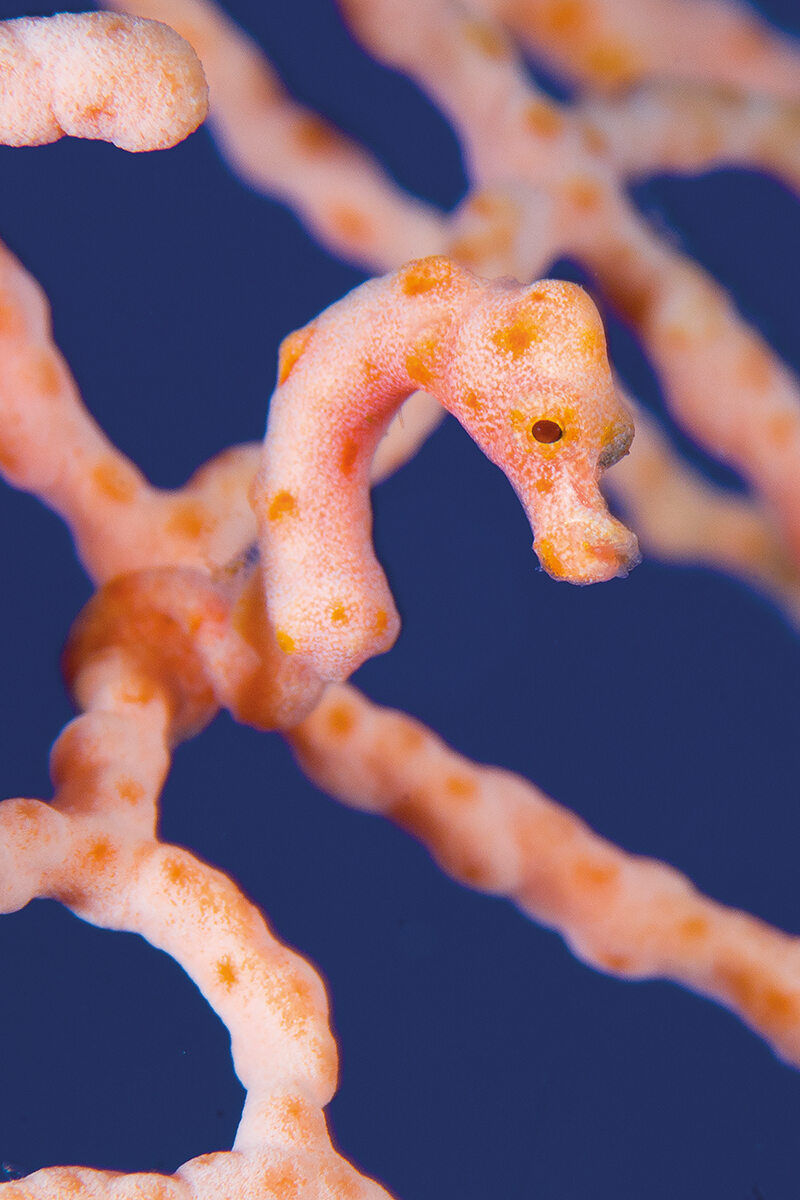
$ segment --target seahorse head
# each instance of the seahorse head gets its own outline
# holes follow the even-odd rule
[[[595,305],[582,287],[559,281],[542,281],[525,288],[502,280],[483,291],[459,330],[446,376],[452,410],[486,455],[505,472],[524,506],[534,533],[534,549],[543,568],[553,577],[583,584],[624,576],[639,560],[636,536],[610,514],[598,486],[599,475],[628,452],[634,433],[632,418],[617,395],[607,357],[603,327]]]

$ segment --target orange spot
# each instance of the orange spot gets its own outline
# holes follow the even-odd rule
[[[423,387],[429,387],[435,378],[436,366],[436,357],[440,347],[437,338],[432,334],[428,334],[417,341],[408,354],[405,361],[406,370],[411,381]]]
[[[295,498],[289,491],[283,490],[275,494],[267,509],[267,516],[270,521],[276,521],[287,515],[294,516],[297,514],[297,503]]]
[[[174,506],[172,514],[167,522],[165,527],[168,532],[178,537],[195,540],[202,536],[211,532],[217,523],[217,519],[212,515],[204,505],[196,501],[179,501]]]
[[[463,401],[464,405],[475,412],[480,411],[483,406],[483,402],[473,390],[467,390],[463,396]]]
[[[568,201],[577,209],[582,212],[589,212],[595,210],[599,207],[602,194],[600,186],[592,178],[576,176],[565,184],[565,190]]]
[[[378,609],[375,615],[374,624],[374,631],[379,634],[386,632],[389,622],[388,613],[382,609]]]
[[[709,924],[706,918],[698,916],[695,916],[684,919],[679,926],[679,933],[684,937],[688,939],[693,939],[705,937],[708,933],[709,929]]]
[[[169,882],[175,885],[183,885],[189,881],[189,874],[184,863],[179,860],[173,859],[167,859],[164,863],[164,870]]]
[[[331,733],[337,736],[343,737],[350,733],[355,724],[355,715],[353,710],[345,704],[339,703],[330,708],[327,717],[328,726]]]
[[[563,565],[559,556],[551,541],[542,538],[535,546],[535,551],[543,568],[549,574],[557,578],[561,577],[564,573]]]
[[[453,274],[452,264],[448,258],[441,256],[431,256],[426,258],[413,261],[399,272],[399,280],[403,293],[410,297],[423,294],[435,289],[445,287],[451,282]]]
[[[477,788],[476,782],[467,775],[451,774],[445,781],[444,786],[447,793],[453,797],[462,798],[467,798],[475,795]]]
[[[274,1197],[278,1200],[288,1199],[300,1195],[306,1181],[302,1179],[298,1170],[290,1165],[268,1166],[259,1172],[257,1181],[253,1179],[253,1195],[257,1194]],[[197,1163],[198,1159],[192,1159],[193,1165]]]
[[[551,33],[561,35],[572,35],[578,32],[586,20],[587,8],[583,0],[557,0],[545,9],[542,19],[543,26]]]
[[[81,112],[82,117],[87,123],[96,127],[99,123],[101,118],[106,118],[113,119],[116,111],[108,98],[105,101],[88,105],[83,108]]]
[[[278,1097],[270,1102],[270,1110],[276,1114],[276,1123],[280,1123],[292,1143],[298,1143],[308,1150],[318,1136],[320,1124],[319,1116],[315,1112],[310,1104],[297,1096]],[[298,1183],[293,1189],[288,1190],[285,1194],[291,1197],[302,1193],[302,1184]],[[263,1186],[256,1194],[262,1195]],[[284,1193],[275,1193],[276,1197]]]
[[[281,1016],[284,1027],[291,1028],[305,1023],[314,1013],[314,1003],[310,984],[306,979],[296,974],[292,974],[287,981],[287,985],[284,990],[284,1004]]]
[[[215,965],[218,980],[222,986],[229,990],[235,985],[238,980],[238,974],[229,957],[227,955],[217,961]]]
[[[45,396],[56,396],[60,390],[62,383],[62,375],[59,362],[54,353],[48,350],[43,350],[32,356],[30,363],[32,383],[39,393]]]
[[[554,486],[553,480],[549,477],[542,476],[535,481],[535,487],[538,492],[542,494],[549,494],[552,490]]]
[[[510,353],[515,359],[523,354],[535,341],[539,340],[540,334],[537,326],[531,315],[522,311],[511,325],[498,329],[492,336],[493,343],[501,350]]]
[[[368,219],[357,210],[351,207],[337,206],[330,213],[330,221],[335,230],[346,239],[358,242],[366,241],[371,233],[372,227]]]
[[[479,216],[486,217],[493,217],[497,215],[498,209],[498,201],[496,196],[486,192],[477,192],[468,199],[466,206],[469,210]]]
[[[111,458],[107,458],[99,461],[92,470],[91,477],[94,486],[109,499],[122,503],[127,503],[134,499],[138,489],[138,479],[132,470]]]
[[[318,117],[308,114],[298,116],[295,122],[293,132],[295,142],[301,149],[312,155],[329,153],[335,149],[340,139],[333,128]]]
[[[96,840],[89,846],[86,857],[94,865],[102,867],[108,864],[115,854],[114,848],[108,839],[102,838]]]
[[[600,326],[585,326],[579,336],[579,346],[581,351],[587,358],[594,359],[600,358],[605,355],[606,347],[604,332]]]
[[[430,386],[434,378],[433,372],[419,355],[412,352],[406,358],[405,363],[405,367],[410,380],[414,383],[424,388]]]
[[[186,615],[186,624],[189,634],[193,637],[199,632],[206,618],[206,614],[201,611],[194,611]]]
[[[358,444],[351,439],[347,439],[344,443],[340,457],[340,469],[345,476],[349,476],[352,472],[358,457]]]
[[[590,71],[609,84],[618,85],[631,82],[637,74],[637,62],[631,47],[620,41],[608,40],[600,40],[588,49],[585,59],[586,65]]]
[[[740,1009],[745,1018],[763,1032],[768,1034],[786,1027],[796,1021],[797,1003],[793,995],[771,983],[765,972],[756,967],[723,965],[714,971],[715,978],[727,994],[733,1004]]]
[[[547,289],[539,287],[533,287],[527,293],[528,302],[543,305],[553,306],[554,302],[553,296]]]
[[[24,324],[19,309],[13,302],[0,299],[0,336],[9,337],[20,337],[24,330]]]
[[[564,127],[564,117],[556,106],[542,101],[532,101],[526,105],[523,116],[526,127],[537,136],[547,138],[552,138],[560,134]]]
[[[573,866],[573,877],[578,887],[588,889],[603,888],[614,882],[619,874],[619,868],[614,864],[606,864],[592,861],[588,859],[578,859]]]
[[[493,887],[494,879],[490,866],[478,858],[470,860],[466,855],[464,860],[453,863],[452,874],[472,888],[479,890],[483,890]]]
[[[109,34],[126,33],[129,28],[128,23],[121,16],[110,14],[104,17],[99,24],[98,35],[98,41]]]
[[[784,449],[796,435],[798,428],[798,421],[794,414],[784,413],[770,418],[767,422],[765,432],[768,439],[778,448]]]
[[[10,473],[14,472],[19,468],[21,461],[19,454],[7,447],[0,445],[0,470]]]
[[[140,679],[136,683],[132,682],[121,686],[118,694],[121,701],[125,703],[144,705],[150,703],[156,695],[156,687],[151,680]]]
[[[332,623],[336,625],[348,625],[350,619],[344,604],[340,602],[336,602],[332,607],[330,617]]]
[[[323,1185],[320,1189],[321,1194],[330,1196],[336,1200],[360,1200],[364,1195],[363,1180],[356,1176],[349,1164],[335,1156],[329,1156],[321,1170],[320,1181]]]
[[[137,803],[145,793],[144,787],[132,778],[126,776],[121,778],[117,781],[116,790],[121,799],[125,800],[132,804]]]
[[[276,641],[279,648],[283,653],[289,655],[293,653],[295,649],[295,643],[289,634],[282,630],[278,629],[275,634]]]
[[[622,954],[609,953],[595,956],[593,961],[601,968],[613,973],[626,972],[632,966],[630,957]]]
[[[490,58],[499,59],[506,57],[507,53],[507,47],[503,38],[497,30],[476,20],[465,20],[462,24],[462,30],[466,41]]]
[[[43,810],[47,807],[43,802],[31,799],[20,798],[8,802],[13,808],[14,817],[23,819],[31,828],[38,829]]]
[[[278,372],[277,381],[279,386],[285,382],[302,354],[305,350],[313,334],[315,326],[313,322],[308,325],[287,335],[281,342],[278,353]]]
[[[309,1106],[298,1097],[288,1097],[279,1101],[286,1117],[295,1122],[305,1121],[310,1116]]]
[[[251,1195],[275,1196],[275,1200],[290,1200],[295,1196],[301,1195],[306,1186],[306,1181],[294,1165],[282,1164],[278,1166],[267,1166],[263,1169],[258,1169],[258,1176],[253,1175],[252,1190]],[[253,1170],[253,1166],[248,1166],[248,1176]],[[193,1157],[192,1164],[197,1163],[198,1159]]]

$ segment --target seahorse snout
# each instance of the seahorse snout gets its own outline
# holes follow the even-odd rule
[[[531,521],[535,534],[533,546],[542,566],[552,577],[578,584],[589,584],[626,576],[640,561],[638,542],[635,534],[610,514],[598,490],[592,504],[579,503],[574,490],[567,485],[562,487],[560,496],[549,496],[550,503],[535,503]]]

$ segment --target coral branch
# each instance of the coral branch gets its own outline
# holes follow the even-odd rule
[[[599,969],[632,979],[664,976],[724,1003],[771,1043],[777,1054],[800,1065],[800,942],[743,913],[727,909],[702,896],[681,874],[657,861],[629,855],[602,838],[526,780],[505,770],[478,765],[452,750],[418,721],[371,703],[352,686],[331,686],[315,712],[289,736],[302,768],[322,788],[347,805],[388,816],[423,841],[447,872],[473,887],[512,898],[530,917],[560,932],[578,956]]]
[[[183,139],[199,125],[206,115],[207,93],[202,67],[189,45],[165,25],[129,17],[91,13],[59,15],[48,19],[26,18],[0,24],[0,142],[11,145],[37,145],[57,140],[65,135],[105,140],[131,152],[168,148]]]
[[[792,103],[727,89],[649,84],[623,96],[591,99],[580,105],[578,111],[585,121],[585,138],[590,143],[601,147],[623,177],[634,178],[669,168],[670,172],[697,173],[725,165],[764,170],[800,193],[800,101]]]
[[[211,125],[223,155],[237,175],[255,189],[288,203],[324,246],[372,271],[391,269],[410,258],[442,250],[444,220],[432,207],[403,194],[370,155],[317,115],[291,101],[263,53],[224,13],[206,0],[105,0],[106,6],[168,23],[196,49],[207,74],[212,94]]]
[[[230,1030],[234,1066],[248,1096],[233,1151],[190,1160],[172,1178],[150,1174],[126,1176],[81,1168],[50,1168],[2,1187],[7,1200],[60,1200],[66,1194],[91,1200],[139,1196],[213,1200],[222,1195],[316,1198],[321,1187],[362,1200],[378,1200],[388,1193],[353,1170],[332,1148],[322,1112],[336,1088],[337,1054],[328,1026],[327,1000],[321,980],[311,966],[277,940],[258,911],[229,879],[182,848],[160,843],[155,836],[157,799],[169,765],[168,744],[197,724],[198,705],[207,704],[184,632],[151,628],[148,641],[133,622],[99,638],[90,618],[74,637],[67,662],[85,712],[67,727],[54,746],[51,765],[56,792],[51,805],[24,798],[0,803],[0,911],[14,911],[36,895],[56,898],[94,925],[138,933],[171,955],[186,971]]]
[[[622,511],[628,524],[635,529],[644,555],[669,563],[707,566],[737,578],[772,598],[793,625],[800,625],[800,569],[788,552],[775,525],[761,503],[713,485],[678,456],[653,419],[628,396],[624,399],[636,418],[636,452],[622,460],[615,471],[604,477],[603,486]]]
[[[255,537],[255,522],[246,496],[260,455],[258,446],[228,449],[198,471],[184,488],[168,493],[152,487],[128,458],[109,442],[85,408],[73,378],[52,339],[49,308],[41,288],[7,249],[0,244],[0,472],[10,484],[35,494],[64,518],[73,533],[81,560],[95,581],[103,581],[123,572],[171,564],[221,567],[240,554]]]
[[[588,87],[611,92],[643,79],[691,80],[748,88],[768,95],[797,99],[800,95],[800,52],[790,40],[782,37],[744,4],[728,0],[479,0],[481,7],[506,21],[527,43],[534,54],[546,56],[559,70]]]

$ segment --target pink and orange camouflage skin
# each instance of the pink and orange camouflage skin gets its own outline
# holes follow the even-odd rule
[[[554,577],[583,585],[625,575],[638,560],[637,538],[610,515],[597,484],[601,472],[627,453],[633,436],[633,421],[614,390],[600,317],[588,294],[574,284],[548,280],[523,287],[512,280],[482,281],[443,256],[414,261],[394,274],[366,283],[283,343],[278,388],[272,400],[262,465],[253,493],[267,605],[281,649],[309,663],[324,679],[343,681],[370,656],[389,650],[399,632],[399,616],[371,544],[370,465],[380,440],[402,401],[422,386],[461,422],[487,457],[504,471],[521,501],[534,531],[534,548],[543,567]]]

